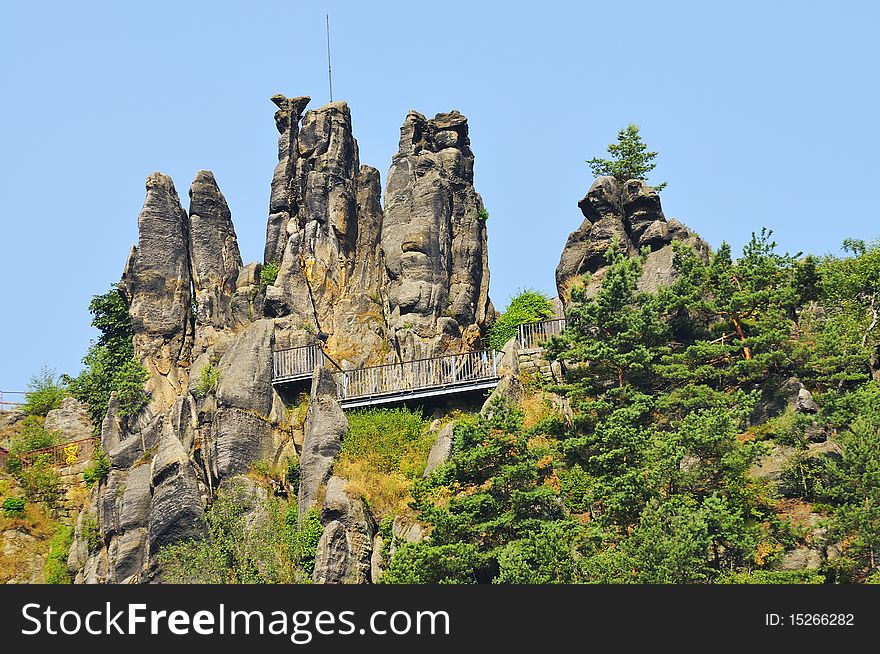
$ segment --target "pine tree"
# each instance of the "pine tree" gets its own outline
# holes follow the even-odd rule
[[[647,150],[647,145],[642,141],[639,126],[632,124],[618,131],[617,142],[610,144],[607,149],[612,159],[606,159],[595,157],[587,161],[591,168],[594,176],[611,176],[621,183],[632,179],[647,180],[647,174],[653,170],[656,165],[653,161],[659,153]],[[667,184],[665,182],[654,187],[657,192],[661,191]]]

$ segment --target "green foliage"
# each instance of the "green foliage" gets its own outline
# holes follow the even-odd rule
[[[221,371],[213,363],[209,362],[201,370],[198,381],[195,388],[197,395],[204,396],[217,389],[221,376]]]
[[[300,462],[298,458],[291,457],[287,459],[286,478],[287,484],[291,487],[295,489],[299,487],[301,473]]]
[[[25,500],[18,497],[7,497],[3,499],[2,507],[4,515],[8,517],[19,517],[24,514]]]
[[[805,570],[784,571],[762,570],[727,574],[718,579],[716,583],[725,584],[782,584],[786,585],[795,584],[821,584],[825,582],[825,577],[815,571]]]
[[[25,395],[26,399],[24,407],[25,412],[32,416],[46,416],[49,411],[60,407],[62,399],[68,394],[63,385],[57,379],[54,371],[44,366],[39,373],[31,378],[28,385],[28,390]]]
[[[297,516],[296,506],[291,506],[287,519],[288,528],[292,530],[292,547],[293,559],[299,569],[309,578],[313,573],[318,542],[323,532],[323,526],[320,519],[320,511],[315,508],[310,509],[303,517],[302,523],[298,528],[296,524]]]
[[[484,207],[480,207],[478,211],[478,219],[483,222],[486,222],[489,218],[489,214],[488,210]]]
[[[50,540],[47,558],[44,568],[45,579],[47,584],[71,584],[72,582],[67,565],[68,553],[73,540],[74,532],[72,527],[61,525]]]
[[[278,262],[267,262],[262,266],[260,274],[260,281],[263,286],[269,286],[274,284],[277,279],[280,269]]]
[[[109,399],[112,392],[116,390],[122,418],[134,415],[148,403],[150,397],[143,388],[148,376],[146,370],[135,358],[132,340],[133,335],[127,303],[115,284],[106,294],[94,296],[88,308],[93,317],[91,324],[102,332],[97,340],[92,344],[82,361],[86,368],[76,377],[63,376],[62,380],[68,387],[73,396],[89,405],[90,413],[95,429],[99,429],[107,410]]]
[[[16,478],[28,500],[34,502],[42,502],[50,508],[55,508],[61,496],[62,490],[60,476],[51,465],[46,454],[38,457],[31,465],[23,466],[16,474]]]
[[[470,583],[491,581],[499,576],[499,559],[508,562],[508,577],[523,576],[523,561],[537,556],[541,565],[547,566],[546,560],[559,554],[534,553],[527,544],[513,545],[516,541],[527,540],[556,521],[564,521],[563,508],[551,487],[544,484],[553,472],[528,447],[528,439],[521,429],[521,416],[503,402],[496,401],[490,416],[456,422],[453,456],[437,473],[415,483],[413,505],[420,513],[420,519],[432,527],[430,536],[423,541],[402,546],[393,558],[383,579],[384,583]],[[437,504],[433,500],[441,493],[448,501]],[[551,543],[546,549],[554,551]]]
[[[518,334],[518,325],[537,322],[553,317],[553,306],[545,293],[531,289],[520,290],[517,295],[511,298],[507,309],[497,321],[492,325],[489,336],[489,346],[500,351],[509,340]]]
[[[89,552],[94,552],[100,550],[103,544],[103,540],[100,529],[95,516],[90,513],[86,513],[83,517],[79,526],[79,536],[86,544]]]
[[[94,451],[92,460],[83,472],[84,481],[89,488],[102,481],[106,478],[109,473],[110,467],[110,459],[99,444]]]
[[[119,417],[124,418],[134,416],[149,403],[150,397],[144,388],[149,375],[140,362],[132,358],[125,362],[114,376],[113,385],[116,392],[119,409]]]
[[[43,418],[38,416],[29,416],[17,425],[10,439],[9,454],[6,465],[6,469],[13,474],[18,475],[22,469],[22,456],[32,451],[51,447],[57,443],[59,434],[45,429]]]
[[[594,176],[612,176],[621,183],[632,179],[647,180],[647,174],[653,170],[656,165],[653,161],[657,156],[656,152],[648,151],[647,146],[641,139],[640,128],[633,123],[618,131],[617,143],[610,144],[607,149],[612,159],[605,159],[596,157],[587,161],[591,168]],[[666,186],[665,182],[655,187],[658,192]]]
[[[249,484],[234,482],[219,491],[204,517],[206,534],[204,538],[166,546],[158,553],[165,580],[172,583],[240,583],[244,584],[289,583],[295,581],[292,532],[287,503],[275,496],[264,497],[252,491]]]

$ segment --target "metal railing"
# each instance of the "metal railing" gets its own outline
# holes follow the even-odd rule
[[[29,467],[39,459],[44,458],[52,467],[65,467],[91,460],[97,440],[93,438],[87,438],[59,444],[51,447],[34,450],[15,455],[11,454],[7,457],[14,457],[21,462],[22,467]]]
[[[22,401],[16,401],[6,396],[11,396],[24,398],[26,394],[25,392],[0,391],[0,410],[9,409],[21,406],[26,403]]]
[[[336,373],[337,395],[340,402],[383,395],[402,395],[417,391],[466,386],[497,380],[500,356],[494,349],[408,361],[401,363],[374,366]]]
[[[324,366],[324,354],[319,345],[310,345],[288,349],[273,351],[273,381],[289,381],[310,378],[316,366]]]
[[[566,324],[566,318],[557,318],[538,322],[518,325],[518,341],[521,347],[525,349],[530,349],[537,348],[552,337],[560,335],[564,329]]]

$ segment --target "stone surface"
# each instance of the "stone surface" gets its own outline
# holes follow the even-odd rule
[[[483,404],[481,414],[488,417],[491,413],[493,404],[500,399],[517,407],[522,401],[526,390],[520,378],[520,348],[516,338],[511,338],[502,350],[502,355],[498,370],[500,377],[498,384]]]
[[[168,429],[163,435],[158,451],[151,465],[151,483],[153,489],[149,515],[148,536],[149,555],[155,555],[162,546],[184,540],[202,537],[204,532],[201,520],[203,512],[200,494],[195,474],[187,455],[179,441]]]
[[[642,180],[629,180],[622,184],[611,177],[598,177],[578,205],[584,217],[582,224],[569,235],[556,270],[556,281],[559,297],[565,304],[570,301],[572,287],[583,282],[584,275],[590,274],[592,282],[585,284],[589,293],[596,289],[607,265],[605,257],[607,249],[614,243],[629,256],[635,256],[647,247],[650,251],[644,263],[638,289],[645,291],[656,291],[659,287],[671,284],[675,277],[672,241],[680,241],[693,247],[700,256],[708,257],[708,245],[698,237],[692,234],[678,221],[667,221],[663,213],[658,193]]]
[[[454,428],[455,424],[453,421],[448,423],[439,430],[436,440],[430,451],[423,476],[427,477],[437,468],[448,460],[452,452]]]
[[[64,441],[87,439],[93,437],[93,427],[87,405],[71,397],[63,398],[60,408],[47,412],[45,423],[45,429],[60,432]]]
[[[357,143],[353,136],[350,110],[344,102],[332,103],[306,113],[297,125],[308,98],[272,98],[280,110],[275,114],[279,133],[279,161],[272,184],[265,260],[280,265],[277,281],[266,289],[265,311],[270,315],[290,318],[281,327],[288,332],[281,337],[291,339],[291,346],[309,343],[308,334],[323,333],[327,338],[325,351],[334,358],[360,365],[369,360],[375,362],[387,352],[383,304],[379,290],[382,283],[379,240],[382,219],[381,196],[378,171],[359,163]]]
[[[220,329],[232,327],[236,322],[233,315],[232,302],[242,262],[229,207],[211,172],[203,170],[198,172],[190,188],[189,225],[189,247],[193,286],[195,293],[196,320],[202,325]]]
[[[190,260],[189,249],[189,220],[181,205],[172,180],[161,173],[153,173],[146,181],[147,196],[138,220],[139,239],[136,247],[132,249],[119,287],[128,302],[134,337],[135,354],[150,374],[147,385],[156,406],[168,407],[186,386],[192,346],[193,332]]]
[[[393,158],[386,184],[382,242],[388,279],[387,291],[389,300],[391,328],[404,359],[419,358],[461,348],[460,338],[471,324],[481,329],[492,319],[494,311],[488,296],[489,275],[484,202],[473,187],[474,156],[470,148],[467,119],[456,111],[440,114],[429,120],[412,110],[402,125],[399,150]]]
[[[376,528],[375,522],[363,501],[349,496],[345,489],[347,481],[339,477],[333,476],[327,482],[321,519],[326,526],[317,546],[313,579],[313,583],[341,583],[356,584],[367,583],[371,580],[372,558],[372,550]]]
[[[298,495],[298,513],[299,521],[317,502],[320,488],[329,480],[332,467],[348,428],[348,421],[336,398],[336,385],[327,368],[317,369],[313,377],[310,400],[305,421],[305,430],[300,462],[300,485]]]

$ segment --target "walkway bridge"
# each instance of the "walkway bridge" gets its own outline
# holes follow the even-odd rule
[[[494,350],[481,350],[471,352],[433,357],[336,372],[337,399],[343,408],[353,408],[474,391],[491,389],[498,385],[501,353]],[[315,367],[326,365],[327,359],[318,344],[273,351],[273,386],[290,387],[311,380]],[[549,338],[561,334],[566,322],[563,317],[519,326],[518,339],[523,350],[538,350]]]
[[[354,408],[494,388],[499,382],[498,367],[502,355],[492,349],[427,358],[336,372],[337,398],[343,408]],[[311,379],[315,366],[324,365],[326,359],[317,344],[273,352],[273,385],[288,385]]]

